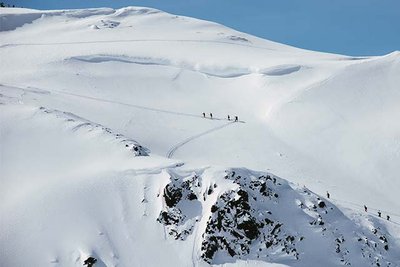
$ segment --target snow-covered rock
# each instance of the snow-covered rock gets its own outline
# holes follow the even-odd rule
[[[166,226],[169,235],[175,239],[184,240],[196,229],[196,235],[201,241],[200,253],[203,261],[210,263],[224,263],[233,259],[248,260],[259,260],[269,262],[279,262],[295,266],[301,266],[315,262],[323,255],[325,264],[356,266],[397,266],[399,249],[396,243],[396,237],[391,237],[387,230],[376,222],[366,227],[357,224],[344,215],[338,208],[327,199],[323,199],[306,188],[293,187],[286,181],[267,173],[256,172],[244,169],[229,169],[224,177],[213,177],[214,183],[208,187],[201,183],[203,178],[194,173],[187,177],[171,176],[170,183],[165,186],[163,193],[165,209],[160,212],[159,222]],[[222,178],[231,181],[230,185],[217,186]],[[205,226],[196,226],[201,222],[205,222]],[[199,209],[199,201],[203,207]],[[216,197],[209,199],[215,193]]]

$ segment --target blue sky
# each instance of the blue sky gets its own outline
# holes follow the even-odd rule
[[[171,13],[199,18],[214,21],[247,33],[271,40],[307,49],[350,55],[382,55],[400,49],[400,0],[140,0],[136,1],[122,0],[0,0],[6,3],[26,7],[40,9],[84,8],[89,7],[110,7],[117,8],[130,5],[154,7]]]

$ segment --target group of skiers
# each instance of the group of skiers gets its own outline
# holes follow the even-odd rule
[[[238,116],[234,116],[234,121],[236,122],[240,121],[239,120]],[[209,114],[210,119],[213,119],[213,115],[214,114],[210,113]],[[230,121],[231,120],[231,116],[229,115],[227,115],[227,119]],[[206,113],[204,112],[202,114],[204,119],[205,117],[206,119]]]
[[[377,216],[381,218],[382,216],[382,213],[379,209],[377,213],[379,215]],[[366,205],[364,205],[364,211],[367,212],[368,212],[368,209]],[[390,216],[388,215],[386,215],[386,219],[389,221],[390,220]]]
[[[382,218],[380,217],[382,217],[382,213],[379,209],[378,212],[378,217]],[[330,194],[327,190],[326,195],[328,199],[330,198]],[[364,211],[367,212],[368,212],[368,209],[366,205],[364,205]],[[389,221],[390,220],[390,216],[388,215],[386,215],[386,219]]]

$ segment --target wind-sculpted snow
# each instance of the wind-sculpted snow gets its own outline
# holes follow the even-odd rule
[[[0,14],[0,31],[11,31],[28,24],[32,23],[36,20],[41,19],[45,19],[46,17],[59,16],[64,16],[67,18],[86,18],[92,16],[104,15],[108,15],[113,14],[115,10],[108,8],[95,8],[97,9],[75,10],[53,11],[24,10],[12,9],[12,13]]]
[[[250,74],[252,72],[246,68],[215,66],[211,66],[201,65],[195,66],[189,63],[183,62],[174,62],[168,59],[162,58],[140,57],[115,56],[109,55],[94,55],[92,56],[80,56],[71,58],[72,60],[76,60],[83,61],[89,63],[115,62],[128,63],[138,64],[143,65],[156,65],[172,67],[176,68],[180,68],[186,70],[198,72],[211,76],[223,78],[230,78],[237,77]]]
[[[302,67],[303,66],[297,65],[280,65],[282,66],[277,66],[270,68],[260,70],[260,73],[271,76],[279,76],[291,74],[291,73],[299,71]]]
[[[62,119],[68,123],[70,129],[75,132],[81,130],[89,132],[97,132],[106,136],[110,136],[112,140],[115,140],[126,148],[130,150],[136,156],[148,156],[150,152],[148,149],[142,146],[134,140],[123,135],[115,132],[111,129],[97,123],[95,123],[80,117],[72,113],[55,110],[47,109],[43,107],[40,107],[40,111],[46,114],[52,115],[58,118]]]
[[[109,8],[78,9],[74,10],[46,11],[15,9],[8,9],[6,14],[0,14],[0,31],[11,31],[30,23],[31,23],[38,19],[43,18],[54,16],[63,16],[66,18],[73,18],[77,19],[88,18],[94,16],[101,16],[101,15],[112,18],[123,18],[128,16],[143,15],[147,15],[160,13],[160,11],[155,9],[147,8],[128,7],[116,10]],[[119,24],[119,22],[114,21],[111,26],[114,25]],[[106,22],[111,20],[103,20]],[[116,27],[114,26],[109,28]]]
[[[254,68],[249,67],[223,66],[199,65],[201,64],[194,65],[188,62],[178,62],[165,58],[141,57],[132,57],[120,55],[90,55],[88,56],[78,56],[67,59],[65,61],[73,60],[82,61],[88,63],[118,62],[125,63],[130,63],[142,65],[156,65],[172,67],[192,71],[199,72],[211,76],[222,78],[232,78],[257,73],[269,76],[280,76],[287,75],[300,70],[303,67],[299,65],[280,65],[259,70]]]
[[[90,63],[114,62],[130,63],[146,65],[173,65],[173,63],[166,59],[159,58],[143,57],[130,57],[122,56],[102,55],[94,55],[90,56],[82,56],[72,57],[71,60],[76,60],[85,62]]]
[[[115,13],[115,10],[110,8],[96,8],[90,9],[78,9],[66,10],[61,12],[61,15],[65,15],[66,17],[77,18],[87,18],[93,16],[106,15],[104,16],[110,15]],[[49,12],[50,15],[53,15],[53,12]]]
[[[202,175],[194,174],[181,177],[175,174],[170,175],[170,183],[165,186],[163,193],[165,207],[160,213],[158,221],[165,225],[169,236],[183,241],[194,232],[195,224],[205,223],[205,227],[198,226],[197,237],[201,239],[200,255],[205,262],[216,264],[230,263],[233,259],[260,260],[268,262],[288,263],[292,266],[308,266],[303,262],[313,262],[321,256],[326,258],[318,263],[327,266],[331,264],[353,266],[396,266],[400,261],[400,250],[396,242],[387,232],[384,226],[372,221],[360,223],[356,223],[345,216],[336,206],[305,188],[294,188],[286,181],[270,174],[241,169],[229,169],[223,177],[213,177],[216,182],[206,184]],[[220,186],[221,178],[231,182],[230,186]],[[202,212],[200,206],[207,209]],[[323,255],[318,255],[322,250]]]
[[[35,20],[41,18],[42,14],[40,13],[28,13],[24,14],[0,14],[0,32],[5,31],[9,31],[14,30],[19,27],[21,27],[26,24],[31,23]]]
[[[139,7],[124,7],[126,8],[117,9],[113,15],[115,17],[124,17],[134,15],[148,15],[160,13],[160,11],[156,9],[151,8]]]

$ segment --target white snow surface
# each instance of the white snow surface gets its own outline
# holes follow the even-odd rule
[[[294,232],[305,237],[305,243],[298,248],[300,260],[291,259],[277,252],[268,252],[271,257],[230,257],[220,252],[211,263],[220,266],[338,266],[340,256],[355,266],[367,266],[379,260],[382,266],[400,266],[400,83],[400,51],[379,57],[357,58],[303,50],[262,39],[213,23],[170,14],[144,7],[129,7],[116,10],[108,8],[49,11],[9,8],[0,8],[0,266],[81,266],[88,255],[97,258],[96,266],[208,266],[201,256],[202,236],[213,204],[224,192],[237,189],[237,185],[224,179],[224,173],[234,168],[250,175],[262,172],[291,181],[277,194],[289,196],[276,202],[272,215]],[[202,177],[202,186],[195,192],[201,196],[213,182],[218,185],[208,199],[199,200],[199,206],[181,207],[183,211],[195,218],[193,232],[184,240],[175,240],[167,235],[168,228],[156,220],[166,206],[162,191],[170,181],[171,173],[182,179],[194,173]],[[330,192],[331,200],[324,199],[335,212],[325,218],[329,234],[302,222],[319,215],[309,208],[290,213],[299,200],[310,203]],[[369,249],[357,244],[356,236],[373,240],[372,229],[377,229],[389,239],[389,251],[380,249],[381,241],[368,262],[360,255]],[[337,231],[351,240],[346,255],[328,252],[335,244]],[[227,114],[239,116],[239,122],[227,121]],[[310,195],[304,196],[303,185],[311,190]],[[376,217],[377,210],[381,210],[385,218]],[[364,212],[363,205],[369,206],[368,213]]]

